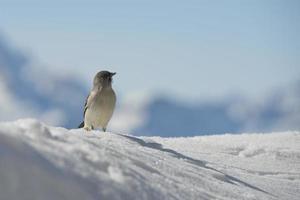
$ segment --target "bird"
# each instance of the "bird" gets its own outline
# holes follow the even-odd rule
[[[91,91],[86,99],[84,107],[84,114],[83,112],[84,119],[82,123],[77,128],[84,128],[87,132],[95,129],[100,128],[105,132],[108,124],[113,114],[115,108],[116,100],[116,95],[112,87],[112,77],[117,73],[106,71],[99,71],[95,76],[93,80],[93,86]]]

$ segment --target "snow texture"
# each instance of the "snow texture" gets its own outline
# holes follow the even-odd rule
[[[56,127],[51,127],[32,119],[24,119],[13,122],[0,122],[0,200],[17,199],[25,200],[44,199],[70,199],[74,200],[91,199],[181,199],[249,199],[284,199],[288,200],[299,199],[300,195],[300,132],[289,132],[262,134],[253,134],[205,136],[174,138],[146,137],[139,137],[98,131],[86,132],[80,129],[72,130]]]

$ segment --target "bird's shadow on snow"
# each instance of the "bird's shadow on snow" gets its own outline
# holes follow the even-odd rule
[[[171,149],[163,148],[162,144],[161,144],[154,142],[148,142],[136,137],[132,136],[119,134],[119,135],[139,144],[141,146],[161,151],[169,153],[174,157],[180,159],[186,160],[186,161],[199,167],[219,173],[222,176],[213,176],[217,179],[224,182],[235,185],[243,185],[247,187],[266,194],[273,196],[275,196],[266,191],[257,187],[242,180],[233,176],[227,174],[219,170],[209,166],[207,166],[208,162],[196,159],[193,158],[182,154],[176,151]]]

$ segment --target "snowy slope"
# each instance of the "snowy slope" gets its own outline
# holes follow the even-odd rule
[[[26,119],[13,122],[0,123],[0,200],[17,199],[70,199],[74,200],[79,199],[295,199],[299,199],[300,195],[300,132],[292,132],[261,134],[223,135],[182,138],[137,137],[112,133],[105,133],[98,131],[87,133],[82,130],[71,130],[55,127],[50,127],[32,119]]]

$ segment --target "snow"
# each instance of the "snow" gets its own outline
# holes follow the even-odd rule
[[[299,199],[300,195],[300,132],[286,132],[262,134],[250,134],[185,137],[179,138],[139,137],[99,131],[86,132],[80,129],[68,130],[63,128],[48,126],[34,119],[23,119],[12,122],[0,122],[0,199],[26,199],[30,200],[37,199],[129,199],[262,199]]]

